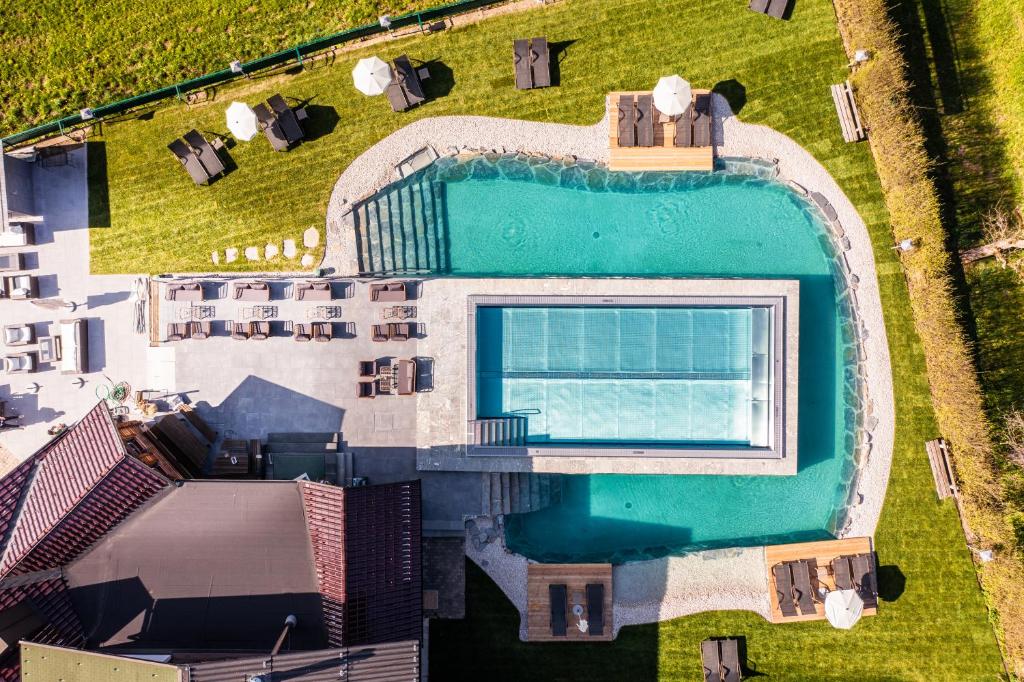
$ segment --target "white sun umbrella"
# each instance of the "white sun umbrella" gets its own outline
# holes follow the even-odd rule
[[[673,116],[683,114],[691,102],[691,88],[689,83],[677,75],[673,75],[660,78],[653,92],[654,103],[658,110],[666,115]]]
[[[835,627],[841,629],[850,629],[860,618],[863,612],[864,602],[855,590],[836,590],[828,593],[825,599],[825,611],[828,621]]]
[[[387,63],[375,56],[360,60],[352,72],[355,87],[361,92],[370,96],[382,94],[392,79],[391,69]]]
[[[226,112],[227,127],[234,137],[243,141],[248,141],[258,134],[259,130],[256,116],[252,109],[244,103],[235,101],[230,104]]]

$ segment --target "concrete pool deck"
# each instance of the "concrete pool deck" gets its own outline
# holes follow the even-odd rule
[[[849,301],[855,318],[859,365],[860,426],[855,447],[857,468],[843,525],[835,530],[838,537],[873,534],[882,510],[891,463],[895,429],[891,366],[871,240],[867,227],[846,195],[824,167],[795,141],[765,126],[746,124],[737,119],[722,96],[714,95],[712,137],[717,157],[743,157],[767,161],[777,168],[777,179],[835,212],[834,218],[822,211],[823,221],[828,225],[841,270],[840,295]],[[607,118],[591,126],[574,126],[466,116],[422,119],[390,135],[357,158],[340,176],[329,203],[327,219],[327,249],[323,265],[344,274],[359,272],[352,212],[353,205],[398,179],[394,169],[402,161],[428,145],[441,155],[472,153],[546,155],[572,162],[579,159],[608,163]],[[616,590],[615,627],[661,620],[712,609],[747,609],[770,619],[769,587],[763,571],[763,547],[697,552],[686,556],[632,563],[615,567],[616,585],[629,585],[628,590]],[[467,554],[490,574],[521,612],[525,614],[526,558],[506,551],[501,537],[476,549],[467,541]],[[456,405],[438,404],[437,409],[454,409]]]

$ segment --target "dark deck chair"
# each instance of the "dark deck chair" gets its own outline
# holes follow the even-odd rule
[[[189,324],[189,334],[191,338],[201,340],[209,338],[212,333],[212,324],[208,321],[195,321],[190,323]]]
[[[221,174],[225,172],[225,167],[216,151],[210,144],[197,130],[193,129],[183,136],[185,141],[195,150],[200,162],[211,177]]]
[[[412,323],[389,323],[387,326],[387,333],[390,340],[405,341],[415,334]]]
[[[231,338],[237,340],[248,340],[251,334],[251,324],[242,322],[232,322],[228,325],[231,332]]]
[[[750,0],[748,7],[751,10],[760,13],[767,13],[768,7],[770,3],[770,0]]]
[[[388,327],[385,325],[373,325],[372,330],[372,340],[375,342],[386,342],[388,339]]]
[[[788,564],[776,564],[772,569],[775,582],[777,598],[779,603],[780,611],[784,617],[792,617],[798,615],[793,599],[793,587],[791,570]]]
[[[359,361],[358,368],[359,377],[375,377],[377,373],[376,361],[372,360],[367,361]]]
[[[197,184],[205,184],[209,182],[210,177],[206,170],[200,162],[198,158],[181,139],[177,139],[168,145],[168,149],[172,152],[188,173],[192,180]]]
[[[740,682],[741,678],[741,668],[738,649],[738,641],[735,639],[723,639],[718,642],[720,649],[720,659],[722,667],[722,679],[726,682]]]
[[[526,39],[514,40],[514,55],[513,59],[515,74],[515,85],[517,89],[531,89],[533,86],[533,80],[530,65],[530,50],[529,43]]]
[[[841,556],[832,560],[832,567],[834,578],[836,588],[840,590],[854,589],[850,559],[848,556]]]
[[[788,8],[788,4],[789,0],[770,0],[766,13],[773,18],[783,19]]]
[[[707,682],[721,682],[721,663],[719,645],[718,641],[710,640],[705,640],[701,642],[701,653],[703,673],[703,679]]]
[[[280,94],[276,94],[268,99],[267,103],[276,115],[282,131],[289,143],[293,144],[303,139],[304,133],[298,119],[295,114],[294,110],[290,107]]]
[[[550,610],[551,624],[551,631],[552,635],[562,637],[566,636],[567,624],[567,588],[565,584],[549,584],[549,591]]]
[[[254,340],[265,340],[269,337],[270,331],[270,323],[266,321],[258,321],[250,323],[251,337]]]
[[[312,330],[313,340],[317,342],[329,342],[333,337],[333,327],[332,323],[326,322],[320,322],[312,324]]]
[[[650,147],[654,146],[654,114],[653,99],[652,95],[639,95],[637,98],[637,116],[636,120],[637,138],[637,145],[643,147]]]
[[[534,37],[531,41],[531,46],[530,50],[532,65],[533,83],[533,87],[547,87],[551,86],[550,52],[548,43],[546,37]]]
[[[275,151],[287,151],[289,144],[277,120],[265,104],[261,103],[252,108],[263,132],[266,137]]]
[[[385,89],[385,94],[393,111],[398,112],[402,112],[412,107],[408,100],[406,92],[397,80],[393,80]]]
[[[850,558],[853,582],[859,594],[867,606],[877,605],[877,586],[875,581],[874,562],[871,554],[860,554]]]
[[[189,337],[189,329],[187,324],[183,323],[169,323],[167,326],[167,341],[179,341]]]
[[[711,145],[711,96],[707,94],[696,95],[694,107],[695,111],[693,127],[693,146],[698,147],[706,147]]]
[[[694,108],[691,104],[676,120],[675,125],[674,145],[677,147],[691,147],[693,144],[693,122]]]
[[[357,383],[357,398],[375,398],[376,394],[376,381],[361,381]]]
[[[588,634],[592,636],[602,636],[604,627],[603,607],[604,597],[604,584],[588,584],[586,587],[588,630]]]
[[[619,147],[632,147],[636,146],[635,110],[634,96],[624,95],[619,97],[617,109],[618,111],[618,131],[617,142]]]
[[[796,561],[791,564],[794,586],[795,591],[801,615],[810,615],[816,613],[814,601],[814,594],[811,579],[809,562],[805,561]]]
[[[397,75],[401,85],[405,91],[407,101],[412,106],[422,103],[426,99],[421,80],[412,65],[407,55],[401,55],[394,60],[394,69]]]
[[[294,325],[293,332],[295,342],[309,342],[312,337],[311,325],[304,323],[299,323]]]

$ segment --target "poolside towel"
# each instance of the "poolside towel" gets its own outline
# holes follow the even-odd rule
[[[648,94],[637,96],[637,117],[636,121],[637,137],[637,145],[643,147],[650,147],[654,146],[654,117],[653,96]]]
[[[816,613],[814,601],[814,595],[811,583],[810,568],[810,561],[796,561],[791,563],[794,587],[801,615],[810,615]]]
[[[604,593],[604,584],[588,584],[586,587],[587,611],[587,616],[589,627],[588,634],[592,636],[602,636],[604,623],[603,613]]]
[[[551,624],[551,631],[553,636],[565,636],[567,627],[567,588],[565,584],[549,584],[549,593]]]
[[[634,97],[630,95],[623,95],[619,97],[617,105],[618,117],[618,129],[617,142],[619,147],[631,147],[636,146],[635,125],[636,121],[635,114]]]
[[[777,597],[781,613],[785,617],[790,617],[798,615],[793,599],[793,588],[791,571],[789,565],[784,564],[776,564],[772,569],[774,578]]]

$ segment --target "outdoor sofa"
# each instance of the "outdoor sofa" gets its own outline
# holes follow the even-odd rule
[[[382,302],[403,302],[409,300],[409,288],[405,282],[390,282],[384,283],[371,284],[370,291],[370,297],[371,301]]]
[[[270,300],[270,292],[269,285],[265,282],[257,281],[251,282],[234,282],[233,295],[234,300],[266,302]]]
[[[169,301],[204,301],[204,294],[202,285],[197,282],[190,282],[188,283],[178,283],[168,284],[165,293],[165,299]]]
[[[300,282],[295,285],[294,290],[294,299],[300,301],[304,300],[319,301],[329,301],[333,300],[332,288],[330,282]]]

